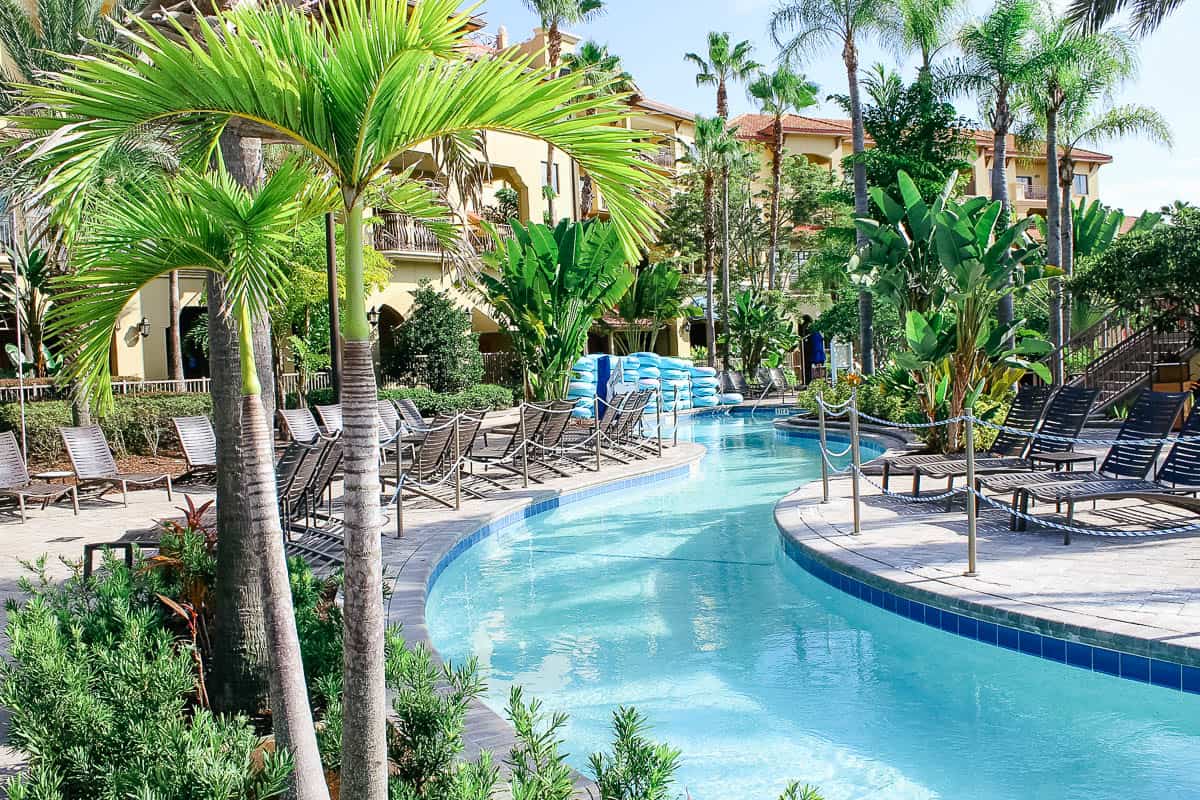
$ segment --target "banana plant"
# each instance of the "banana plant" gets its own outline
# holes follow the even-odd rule
[[[616,312],[625,326],[617,339],[628,353],[639,351],[653,351],[659,334],[664,324],[680,318],[697,316],[701,313],[699,309],[687,302],[686,288],[682,284],[682,274],[676,266],[669,262],[659,262],[638,271],[633,284],[617,304]]]
[[[902,172],[897,176],[903,197],[898,201],[879,191],[873,194],[888,222],[858,221],[869,242],[858,258],[857,271],[872,273],[885,284],[878,292],[898,305],[912,296],[908,288],[917,280],[927,281],[927,307],[905,307],[905,351],[895,354],[896,364],[910,373],[920,388],[920,403],[929,420],[960,416],[964,408],[984,397],[1001,398],[1027,370],[1050,380],[1046,367],[1029,359],[1047,353],[1051,347],[1035,333],[1024,329],[1021,319],[1005,326],[996,322],[996,312],[1003,298],[1060,273],[1043,265],[1041,246],[1028,237],[1029,218],[1008,226],[1000,222],[1001,203],[976,197],[961,203],[950,200],[948,189],[934,202],[931,214],[910,178]],[[960,446],[958,426],[950,426],[946,446],[952,450]]]
[[[730,309],[728,323],[728,332],[721,336],[722,343],[729,343],[742,363],[743,371],[750,376],[755,375],[759,366],[766,360],[770,366],[777,366],[782,354],[795,348],[799,343],[794,321],[787,316],[782,300],[782,294],[777,291],[744,290],[736,295]]]
[[[500,242],[496,250],[484,258],[494,275],[485,270],[476,280],[473,286],[508,330],[522,365],[527,395],[540,401],[565,397],[572,364],[584,353],[588,332],[596,320],[615,306],[634,281],[617,229],[609,223],[590,221],[576,224],[564,219],[554,228],[541,224],[512,224],[513,236]],[[494,227],[489,225],[491,234],[499,240]]]

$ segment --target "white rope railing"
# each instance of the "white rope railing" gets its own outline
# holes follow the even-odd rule
[[[846,402],[834,404],[826,403],[820,394],[816,400],[820,445],[824,503],[829,501],[829,476],[849,474],[853,498],[853,526],[855,535],[861,533],[860,482],[864,481],[881,495],[915,505],[954,500],[957,496],[967,496],[968,550],[968,576],[976,575],[977,520],[978,508],[983,505],[1002,511],[1016,524],[1017,520],[1064,533],[1064,543],[1069,543],[1070,534],[1115,538],[1140,538],[1173,535],[1200,531],[1200,520],[1179,524],[1137,528],[1078,524],[1069,515],[1066,523],[1030,513],[1014,501],[1011,506],[985,494],[976,479],[975,429],[977,425],[1027,438],[1052,441],[1061,444],[1114,446],[1143,444],[1176,445],[1200,441],[1200,436],[1090,438],[1081,436],[1070,437],[1020,429],[978,418],[969,407],[963,413],[951,418],[920,423],[909,423],[881,418],[861,411],[857,406],[857,390]],[[881,426],[901,430],[924,430],[962,424],[966,448],[961,459],[965,467],[966,485],[948,487],[944,492],[929,494],[892,492],[864,472],[859,455],[858,422],[864,419]],[[848,417],[851,441],[848,447],[837,453],[830,449],[826,432],[827,419]],[[851,455],[850,464],[839,468],[833,461]],[[1146,494],[1157,494],[1152,491],[1136,495],[1144,500]],[[1163,496],[1170,496],[1169,487],[1164,487]],[[1030,486],[1037,485],[1037,479],[1031,479]]]

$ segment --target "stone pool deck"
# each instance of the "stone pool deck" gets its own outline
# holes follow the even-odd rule
[[[978,527],[977,577],[966,577],[967,543],[964,503],[960,498],[948,513],[944,502],[918,505],[884,495],[864,481],[862,485],[862,534],[853,534],[850,479],[832,480],[829,503],[822,503],[820,481],[802,486],[777,504],[776,519],[786,550],[801,566],[834,586],[899,615],[961,635],[1068,664],[1179,689],[1200,692],[1200,534],[1142,538],[1106,538],[1078,535],[1064,547],[1061,534],[1049,529],[1010,532],[1007,514],[984,506]],[[1172,526],[1182,520],[1174,511],[1127,502],[1103,503],[1094,511],[1081,505],[1080,523]],[[909,489],[909,477],[893,478],[892,491]]]

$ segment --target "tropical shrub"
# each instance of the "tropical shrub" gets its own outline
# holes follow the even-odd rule
[[[118,395],[110,412],[98,420],[110,444],[120,457],[129,454],[156,455],[161,448],[178,446],[171,418],[181,416],[208,415],[212,410],[211,397],[207,394]],[[52,400],[28,403],[24,406],[29,459],[43,463],[56,460],[63,452],[59,428],[72,425],[71,407],[67,401]],[[0,406],[0,430],[12,430],[19,436],[21,420],[19,404],[3,402]]]
[[[637,271],[633,284],[619,301],[616,308],[617,315],[623,324],[617,339],[627,353],[638,352],[653,352],[660,332],[665,324],[689,315],[698,308],[686,303],[687,296],[686,287],[681,285],[682,274],[677,267],[669,262],[659,262]]]
[[[472,332],[470,312],[458,306],[448,293],[437,291],[428,280],[423,280],[412,293],[414,304],[407,318],[393,332],[393,343],[381,368],[386,378],[425,385],[434,392],[445,393],[457,392],[479,382],[483,376],[483,359],[478,347],[478,336]]]
[[[1172,215],[1170,223],[1157,226],[1140,234],[1120,237],[1100,255],[1090,261],[1080,275],[1071,282],[1071,291],[1103,299],[1155,326],[1160,332],[1179,330],[1181,321],[1189,325],[1195,343],[1200,344],[1200,258],[1200,210],[1185,208]]]
[[[10,606],[6,631],[10,641],[10,660],[0,667],[0,702],[11,714],[9,742],[29,755],[30,770],[7,785],[8,796],[20,800],[151,797],[167,800],[259,800],[283,795],[292,766],[286,755],[267,750],[244,718],[216,716],[197,702],[197,676],[191,643],[174,635],[166,625],[167,608],[155,598],[167,588],[157,571],[133,570],[111,556],[86,580],[77,569],[63,584],[52,584],[44,571],[44,559],[34,565],[34,580],[21,579],[26,599]]]
[[[422,387],[380,390],[377,395],[382,399],[412,399],[423,415],[430,416],[440,413],[453,413],[458,411],[476,409],[502,409],[511,407],[514,402],[514,391],[508,387],[491,384],[479,384],[452,394],[441,394]],[[332,389],[311,390],[308,394],[309,401],[316,405],[329,404],[335,402]]]
[[[902,312],[906,348],[893,356],[896,364],[912,375],[924,413],[930,421],[960,416],[965,407],[977,404],[981,397],[996,401],[1007,396],[1026,370],[1033,370],[1049,382],[1046,366],[1030,362],[1026,357],[1043,355],[1051,349],[1044,339],[1023,328],[1021,319],[1003,327],[996,322],[996,312],[1003,298],[1057,272],[1043,267],[1040,247],[1025,234],[1029,218],[1009,226],[1000,221],[1001,204],[977,197],[958,203],[949,199],[954,182],[948,181],[941,195],[931,204],[925,203],[913,181],[903,171],[897,175],[902,197],[898,201],[875,187],[870,194],[886,221],[861,218],[855,222],[868,241],[866,248],[852,260],[852,268],[874,283],[875,292]],[[961,446],[958,425],[949,425],[944,447],[953,450]]]
[[[539,224],[513,224],[513,237],[502,241],[496,251],[483,257],[495,274],[480,273],[474,287],[505,327],[521,360],[527,391],[538,400],[564,397],[572,364],[583,354],[588,332],[595,321],[615,306],[634,280],[618,230],[609,223],[590,221],[575,223],[565,220],[553,228]]]
[[[633,708],[621,707],[613,712],[614,740],[611,753],[594,753],[589,760],[590,771],[597,786],[599,800],[667,800],[675,774],[679,765],[680,752],[664,744],[652,742],[646,735],[648,725],[645,717]]]
[[[799,343],[795,324],[784,307],[782,293],[775,291],[746,290],[736,294],[730,307],[726,333],[721,336],[722,342],[729,341],[734,356],[740,360],[744,372],[751,377],[755,375],[760,365],[778,366],[784,354],[796,348]]]

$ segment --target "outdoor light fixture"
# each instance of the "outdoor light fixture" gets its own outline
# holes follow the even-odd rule
[[[377,327],[380,319],[380,313],[376,307],[372,307],[368,313],[367,316],[369,323],[372,327]]]
[[[148,338],[151,333],[151,324],[147,317],[143,317],[139,324],[137,326],[141,338]]]

